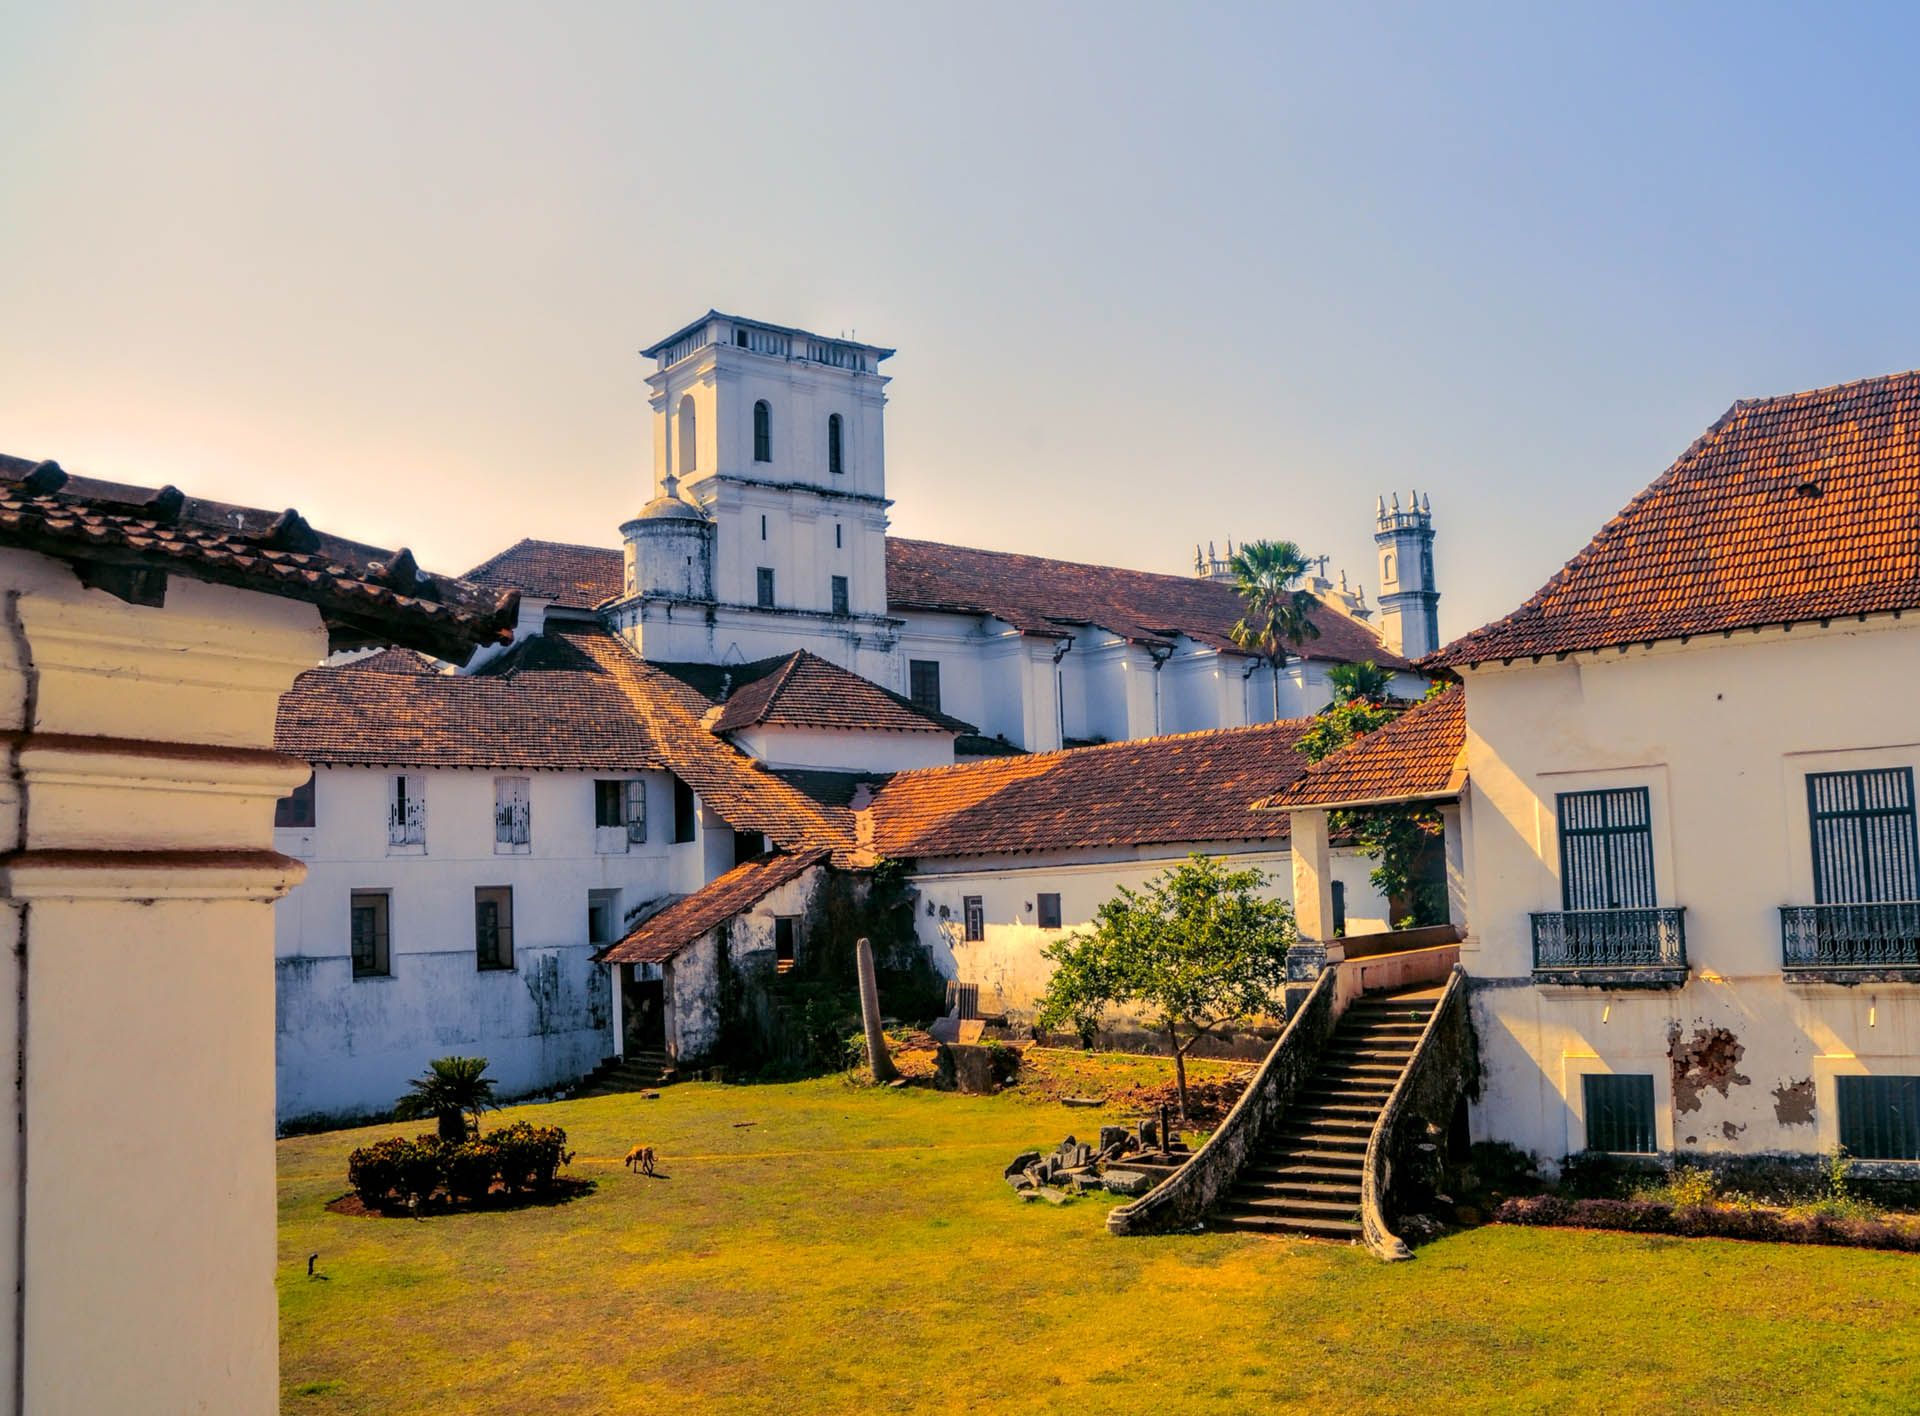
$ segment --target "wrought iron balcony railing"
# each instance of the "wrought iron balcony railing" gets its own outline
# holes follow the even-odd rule
[[[1784,969],[1788,970],[1920,968],[1920,901],[1892,902],[1781,907]]]
[[[1685,971],[1686,966],[1683,907],[1547,912],[1531,914],[1534,967],[1537,972],[1652,969]]]

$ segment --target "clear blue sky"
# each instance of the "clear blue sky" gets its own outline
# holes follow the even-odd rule
[[[329,529],[413,547],[427,565],[458,571],[521,534],[606,543],[648,492],[642,346],[711,306],[895,345],[888,459],[899,533],[1179,571],[1199,539],[1291,535],[1376,586],[1368,522],[1377,490],[1431,489],[1448,636],[1514,606],[1735,399],[1920,366],[1917,12],[1897,7],[1355,7],[671,5],[108,6],[8,5],[0,33],[0,449],[99,474],[304,511]]]

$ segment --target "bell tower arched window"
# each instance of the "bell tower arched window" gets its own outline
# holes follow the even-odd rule
[[[828,461],[830,473],[836,475],[844,474],[843,439],[843,421],[840,414],[834,413],[829,416],[827,428],[828,438]]]
[[[754,403],[753,418],[754,461],[759,462],[772,462],[771,412],[769,403],[763,399]]]
[[[685,394],[680,401],[677,418],[678,464],[679,472],[684,475],[697,469],[697,436],[695,402],[691,394]]]

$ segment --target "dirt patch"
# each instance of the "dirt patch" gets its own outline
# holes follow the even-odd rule
[[[1815,1120],[1815,1092],[1813,1079],[1809,1077],[1773,1089],[1774,1107],[1777,1121],[1784,1125],[1813,1125]]]
[[[476,1200],[455,1202],[440,1193],[422,1201],[417,1210],[398,1202],[370,1208],[356,1194],[349,1192],[327,1203],[324,1208],[331,1213],[362,1218],[412,1219],[464,1213],[515,1210],[564,1204],[594,1192],[599,1186],[592,1179],[560,1177],[544,1190],[512,1194],[496,1185],[485,1197]]]
[[[1744,1054],[1744,1045],[1726,1028],[1696,1027],[1691,1039],[1686,1039],[1679,1024],[1669,1026],[1669,1046],[1674,1104],[1677,1113],[1699,1110],[1702,1105],[1702,1094],[1709,1089],[1717,1090],[1723,1097],[1728,1097],[1731,1085],[1748,1085],[1752,1079],[1738,1072],[1737,1065]]]
[[[1009,1042],[1022,1056],[1018,1073],[1002,1094],[1042,1103],[1060,1103],[1069,1098],[1098,1097],[1106,1110],[1141,1115],[1154,1114],[1162,1104],[1177,1111],[1178,1099],[1171,1058],[1160,1055],[1096,1052]],[[1230,1111],[1256,1070],[1256,1064],[1199,1059],[1188,1061],[1189,1128],[1206,1130],[1216,1126]],[[912,1086],[934,1086],[937,1072],[936,1044],[929,1034],[916,1032],[889,1038],[895,1065]]]

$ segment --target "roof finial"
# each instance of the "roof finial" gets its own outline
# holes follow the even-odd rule
[[[679,479],[670,469],[664,476],[662,484],[662,495],[664,499],[673,500],[678,500],[678,487]]]
[[[1430,493],[1423,493],[1422,507],[1422,511],[1429,514],[1431,513]]]
[[[1400,510],[1400,505],[1398,499],[1397,490],[1391,494],[1391,510],[1397,514]]]

